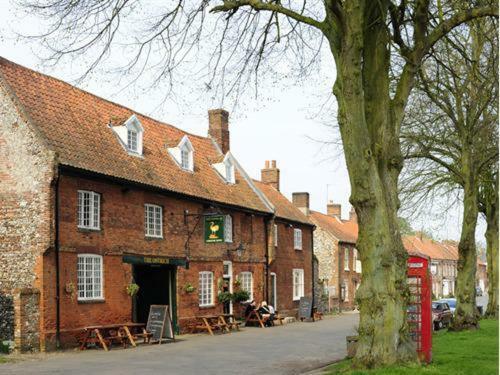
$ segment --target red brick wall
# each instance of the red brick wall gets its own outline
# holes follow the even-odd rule
[[[125,252],[144,255],[155,255],[171,257],[182,257],[186,255],[184,247],[187,238],[183,212],[188,209],[191,214],[204,212],[204,206],[198,203],[100,181],[64,175],[60,179],[60,211],[61,319],[62,341],[71,340],[73,329],[84,326],[130,320],[132,312],[131,298],[125,293],[125,286],[132,281],[130,265],[122,263],[121,255]],[[233,243],[205,244],[203,223],[202,219],[190,237],[190,269],[186,270],[178,267],[177,278],[177,309],[179,321],[182,325],[185,318],[215,312],[223,308],[218,305],[213,308],[198,308],[198,291],[188,295],[183,289],[188,281],[198,289],[198,271],[214,271],[214,294],[217,295],[217,279],[223,275],[223,260],[233,260],[233,275],[245,270],[254,272],[254,296],[260,300],[264,292],[265,233],[263,217],[235,211],[223,211],[233,216]],[[104,256],[104,302],[94,303],[77,302],[76,295],[66,292],[66,284],[77,285],[77,253],[96,253]],[[77,228],[77,193],[79,189],[95,191],[101,194],[101,231],[84,231]],[[44,258],[44,291],[42,302],[45,317],[44,326],[48,340],[52,341],[55,330],[55,276],[54,253],[49,251]],[[146,239],[144,233],[144,203],[151,203],[163,206],[163,239]],[[244,253],[240,258],[231,250],[237,247],[243,237],[245,248]],[[194,216],[188,218],[190,232],[195,227],[198,217]]]
[[[207,315],[221,313],[223,309],[222,304],[217,303],[217,297],[219,285],[219,281],[223,276],[223,264],[221,260],[216,262],[201,262],[191,263],[189,270],[179,269],[177,281],[177,305],[178,309],[179,323],[182,329],[192,322],[194,317],[198,315]],[[258,302],[265,299],[264,293],[265,271],[264,263],[238,263],[235,258],[232,264],[233,272],[233,283],[238,277],[239,273],[244,272],[252,272],[253,282],[253,298]],[[214,273],[214,306],[210,307],[199,307],[199,300],[198,296],[199,286],[199,272],[210,271]],[[185,286],[189,283],[196,287],[196,291],[191,293],[185,292]],[[233,312],[238,316],[241,312],[242,308],[240,304],[233,304]]]
[[[274,258],[271,264],[270,271],[276,273],[277,281],[277,296],[278,306],[274,307],[282,314],[295,316],[299,305],[299,301],[293,301],[293,268],[304,269],[304,292],[305,296],[312,296],[312,252],[311,247],[312,227],[304,225],[293,224],[291,228],[288,223],[281,221],[276,221],[278,229],[278,245],[274,250]],[[302,229],[302,250],[294,250],[294,228]]]

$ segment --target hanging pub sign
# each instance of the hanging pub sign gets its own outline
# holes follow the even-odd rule
[[[216,243],[224,241],[224,216],[220,215],[213,215],[211,216],[206,216],[204,226],[205,224],[205,243]]]

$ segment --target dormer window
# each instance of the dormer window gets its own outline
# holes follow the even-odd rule
[[[189,149],[185,146],[181,149],[181,167],[184,169],[190,169],[189,154],[190,153]]]
[[[226,177],[226,181],[230,183],[234,183],[234,167],[231,161],[229,159],[225,164]]]
[[[194,171],[194,149],[188,137],[185,135],[181,140],[178,145],[179,146],[168,148],[168,152],[182,169],[189,171]]]
[[[137,143],[138,137],[137,132],[134,130],[128,130],[127,139],[127,146],[129,150],[133,152],[137,152],[137,151],[138,141]]]
[[[224,180],[226,183],[233,184],[235,183],[235,165],[234,160],[231,154],[228,152],[221,163],[219,163],[213,164],[213,166]]]
[[[144,130],[138,118],[134,114],[126,121],[122,125],[112,126],[111,127],[120,140],[122,145],[127,151],[131,155],[138,156],[142,156],[143,150],[143,136]]]

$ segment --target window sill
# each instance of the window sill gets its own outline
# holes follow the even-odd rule
[[[101,228],[95,229],[97,228],[90,228],[82,227],[78,227],[78,231],[81,232],[85,233],[90,232],[100,232],[101,230]]]
[[[214,304],[210,304],[212,305],[199,305],[199,308],[202,309],[208,309],[216,307],[216,305]]]
[[[101,303],[105,303],[105,299],[90,299],[88,300],[78,300],[78,304],[93,304],[97,303],[97,304]]]
[[[164,239],[163,236],[159,237],[155,236],[147,236],[147,234],[144,238],[146,239],[144,240],[162,240]]]

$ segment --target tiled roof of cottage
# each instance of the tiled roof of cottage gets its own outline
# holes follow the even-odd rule
[[[356,244],[357,239],[358,235],[358,225],[356,221],[342,220],[336,217],[327,215],[316,211],[311,211],[311,217],[313,222],[318,226],[329,232],[335,236],[339,241],[352,244]]]
[[[272,186],[257,180],[253,180],[259,190],[261,190],[275,208],[275,215],[279,218],[285,219],[293,221],[310,225],[314,225],[314,223],[309,220],[306,215],[289,200],[282,194]]]
[[[441,260],[458,260],[458,248],[456,244],[449,241],[439,242],[417,235],[403,236],[403,244],[408,253],[414,255],[424,255],[432,259]],[[356,244],[358,233],[358,225],[356,221],[337,219],[339,218],[314,211],[311,211],[311,218],[316,225],[331,233],[341,242]]]
[[[443,242],[438,242],[428,238],[418,235],[409,235],[411,236],[406,236],[402,239],[407,250],[415,250],[421,253],[426,255],[434,260],[458,260],[458,248],[454,245],[449,243]]]
[[[58,153],[60,164],[183,194],[225,204],[242,207],[264,212],[272,212],[240,172],[236,171],[236,185],[227,185],[211,165],[215,161],[221,160],[221,155],[211,139],[187,133],[173,126],[153,119],[125,107],[101,98],[56,79],[0,58],[0,83],[5,82],[11,95],[15,96],[34,124],[41,132],[52,149]],[[109,124],[120,125],[134,113],[144,127],[143,142],[143,157],[129,155],[122,146]],[[184,135],[188,136],[194,148],[194,173],[181,170],[166,149],[177,145]]]

